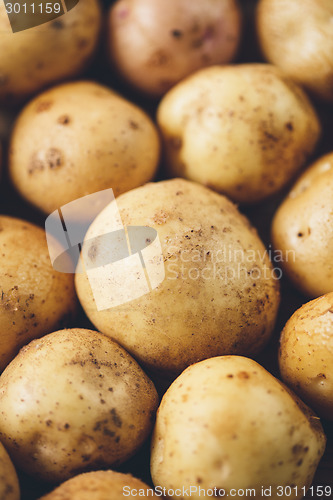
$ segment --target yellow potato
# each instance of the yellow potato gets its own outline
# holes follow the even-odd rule
[[[321,158],[306,170],[297,181],[292,189],[275,214],[272,225],[272,239],[276,250],[280,251],[283,268],[296,287],[306,295],[310,297],[317,297],[326,293],[333,291],[333,263],[332,259],[333,251],[333,152]]]
[[[9,160],[10,175],[15,186],[24,197],[44,212],[49,213],[67,203],[83,196],[108,188],[112,188],[116,196],[148,181],[153,177],[159,158],[159,138],[156,128],[148,116],[139,108],[104,86],[91,82],[81,81],[58,86],[41,94],[27,105],[18,117],[11,140]]]
[[[178,84],[165,95],[158,108],[157,120],[163,135],[167,165],[173,175],[181,176],[208,186],[215,190],[227,195],[236,202],[257,202],[277,192],[293,178],[315,147],[320,133],[320,125],[314,109],[304,92],[274,66],[262,64],[243,64],[236,66],[217,66],[201,70]]]
[[[14,467],[5,449],[0,442],[0,500],[20,500],[20,491],[19,484],[16,472]]]
[[[270,498],[274,500],[291,498],[300,500],[311,483],[315,472],[325,448],[325,436],[318,418],[273,376],[253,360],[236,356],[225,356],[205,360],[186,369],[173,383],[165,394],[159,408],[152,440],[151,473],[155,485],[160,485],[169,490],[183,487],[188,491],[192,487],[192,500],[207,496]],[[170,498],[178,498],[171,491]],[[262,496],[262,488],[267,492]]]
[[[142,363],[157,372],[170,375],[178,374],[188,365],[205,358],[221,354],[233,353],[250,355],[256,353],[266,344],[273,330],[279,302],[279,285],[266,251],[255,230],[228,199],[200,185],[181,179],[148,184],[121,196],[116,200],[124,226],[149,226],[157,231],[164,262],[154,261],[158,256],[145,254],[152,290],[136,294],[146,283],[145,277],[140,275],[140,264],[133,268],[127,259],[119,260],[118,246],[98,237],[112,231],[114,201],[100,213],[89,228],[83,247],[82,255],[84,272],[76,274],[76,287],[79,299],[86,313],[96,328],[117,341]],[[118,282],[113,280],[113,267],[107,268],[107,264],[117,261]],[[124,287],[125,299],[116,303],[109,301],[118,298]],[[157,286],[153,285],[161,275],[163,280]]]
[[[77,328],[54,332],[40,339],[33,341],[21,350],[17,357],[10,363],[0,377],[0,436],[17,467],[38,478],[53,482],[63,481],[84,471],[118,465],[134,454],[150,433],[158,403],[158,398],[154,385],[130,355],[121,347],[100,333]]]
[[[278,66],[291,78],[319,97],[333,102],[333,32],[332,27],[333,5],[332,0],[260,0],[257,13],[257,29],[262,50],[265,56],[269,61]]]
[[[52,268],[44,230],[26,221],[0,215],[0,369],[0,373],[17,353],[21,347],[33,339],[41,336],[60,326],[66,326],[71,320],[76,310],[77,299],[75,295],[73,275],[69,274],[59,273]]]
[[[333,292],[305,304],[295,312],[286,324],[280,340],[279,363],[282,377],[285,383],[289,386],[321,416],[333,420]]]
[[[42,25],[24,31],[13,33],[6,13],[4,1],[0,3],[0,101],[9,102],[19,100],[39,91],[44,87],[63,79],[72,77],[79,73],[87,64],[96,48],[101,26],[101,11],[99,0],[80,0],[77,6],[61,17]],[[41,3],[35,1],[36,10]],[[13,5],[16,2],[5,2]],[[46,8],[45,1],[42,6]]]

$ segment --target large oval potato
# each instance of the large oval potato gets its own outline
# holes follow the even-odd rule
[[[0,281],[1,285],[0,294],[0,373],[17,353],[21,347],[33,339],[50,332],[55,328],[66,326],[71,320],[76,310],[77,301],[75,293],[73,275],[57,272],[52,267],[44,230],[26,221],[5,216],[0,216]]]
[[[10,175],[15,186],[26,199],[48,214],[67,203],[83,196],[108,188],[113,188],[115,196],[149,181],[154,175],[159,159],[159,138],[156,128],[146,113],[108,88],[98,84],[84,81],[65,84],[46,91],[28,104],[20,114],[15,126],[11,140],[9,160]]]
[[[264,247],[255,230],[228,199],[200,185],[180,179],[148,184],[121,196],[116,200],[124,226],[141,226],[143,230],[132,243],[133,249],[152,244],[144,257],[152,291],[139,292],[147,284],[144,275],[140,275],[141,264],[121,255],[116,241],[100,239],[100,235],[112,233],[114,201],[100,213],[89,228],[82,251],[83,273],[76,273],[76,289],[85,312],[98,329],[120,343],[135,357],[148,367],[164,374],[177,374],[191,363],[215,355],[229,353],[254,354],[262,348],[272,333],[279,303],[279,284]],[[144,232],[147,226],[157,231],[164,263],[159,263],[156,242]],[[125,292],[125,300],[116,304],[111,301]]]
[[[160,96],[175,84],[194,71],[209,65],[229,62],[234,56],[240,40],[241,22],[241,13],[237,0],[207,0],[194,2],[190,0],[169,0],[166,4],[165,0],[119,0],[110,9],[109,22],[108,47],[112,61],[122,76],[134,86],[152,96]]]
[[[0,376],[0,438],[8,449],[15,464],[21,469],[36,477],[53,482],[59,482],[86,470],[118,465],[135,453],[149,435],[158,403],[155,387],[139,366],[125,350],[104,335],[90,330],[70,329],[52,333],[25,346]]]
[[[266,495],[273,499],[302,498],[306,489],[310,486],[319,461],[325,449],[325,437],[319,419],[299,400],[295,400],[288,390],[266,370],[252,360],[236,356],[226,356],[205,360],[186,369],[173,383],[164,395],[158,411],[152,442],[151,471],[154,484],[174,491],[178,488],[192,489],[191,499],[201,499],[205,490],[207,496],[233,496],[238,489],[243,492],[238,497],[266,498],[261,489],[266,490]],[[169,495],[177,499],[177,494]]]
[[[14,467],[5,449],[0,442],[0,500],[20,500],[20,491],[19,484],[16,472]]]
[[[262,64],[243,64],[238,66],[214,67],[204,69],[182,81],[166,94],[159,105],[157,119],[164,141],[166,162],[172,174],[199,182],[227,195],[236,202],[257,202],[280,190],[296,174],[316,145],[320,131],[320,125],[314,109],[304,92],[274,66]]]
[[[318,96],[333,102],[333,32],[332,27],[333,5],[332,0],[261,0],[258,5],[257,20],[257,28],[259,39],[263,53],[269,61],[278,66],[291,78]]]
[[[276,212],[272,224],[272,238],[275,249],[281,253],[282,266],[288,276],[296,287],[309,297],[317,297],[326,293],[333,291],[333,202],[333,152],[319,159],[302,174]]]
[[[4,2],[0,2],[0,101],[9,102],[19,100],[39,91],[45,86],[63,79],[72,77],[83,69],[96,48],[101,26],[101,11],[99,0],[80,0],[77,6],[59,18],[42,25],[24,31],[13,33],[7,16]],[[13,9],[18,5],[24,8],[22,3],[5,2],[12,5]],[[17,24],[19,24],[23,14],[17,14]],[[33,21],[38,16],[36,11],[31,20]],[[40,3],[35,3],[35,10],[39,8]],[[47,8],[44,2],[42,8]]]
[[[279,362],[281,374],[284,381],[290,387],[308,404],[317,411],[320,416],[333,420],[333,292],[307,303],[295,312],[286,324],[282,332],[280,340]]]

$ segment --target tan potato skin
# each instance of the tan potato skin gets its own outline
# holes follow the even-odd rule
[[[123,77],[135,87],[151,96],[161,96],[175,84],[198,69],[215,64],[225,64],[233,59],[238,47],[241,31],[241,10],[236,0],[206,0],[202,2],[194,2],[190,0],[169,0],[166,4],[165,0],[118,0],[110,9],[109,15],[108,46],[112,62]]]
[[[55,20],[34,28],[13,34],[10,25],[3,1],[0,5],[0,100],[7,103],[25,98],[39,91],[46,86],[67,78],[71,78],[83,70],[96,48],[101,27],[101,9],[99,0],[80,0],[79,4],[66,14]]]
[[[149,184],[118,197],[117,203],[124,226],[148,226],[156,229],[161,243],[165,270],[165,279],[160,285],[149,293],[127,303],[104,310],[97,310],[86,272],[76,274],[76,287],[79,299],[88,317],[99,330],[117,341],[144,365],[162,374],[174,375],[180,373],[188,365],[205,358],[225,353],[252,354],[258,352],[268,340],[273,329],[279,303],[279,284],[275,277],[264,247],[255,230],[228,199],[200,185],[179,179]],[[104,234],[109,219],[101,212],[90,227],[85,239],[89,240],[92,234]],[[105,249],[95,247],[92,252],[86,251],[94,258]]]
[[[261,0],[258,5],[257,16],[257,30],[262,51],[268,60],[279,67],[291,78],[319,97],[326,100],[333,102],[333,34],[332,27],[333,5],[331,0]]]
[[[322,417],[333,420],[333,292],[332,292],[307,303],[297,310],[285,325],[280,338],[279,363],[282,377],[285,383],[290,387]]]
[[[33,339],[42,336],[58,327],[67,325],[74,316],[76,311],[77,301],[74,288],[74,276],[70,274],[59,273],[52,268],[44,230],[26,221],[6,216],[0,216],[0,281],[1,285],[0,292],[0,373],[17,353],[21,347]]]
[[[41,94],[26,106],[16,122],[10,144],[9,169],[12,181],[22,196],[47,214],[61,206],[80,197],[108,188],[112,188],[115,196],[149,181],[155,173],[159,159],[159,138],[156,128],[146,113],[108,88],[92,82],[82,81],[58,86]]]
[[[14,467],[5,449],[0,442],[0,500],[20,500],[20,491],[19,484],[16,472]]]
[[[296,287],[307,296],[314,298],[329,292],[333,291],[333,200],[332,196],[333,184],[333,152],[321,158],[312,165],[302,174],[276,212],[272,224],[272,238],[275,249],[281,251],[283,256],[282,264],[286,273]]]
[[[70,329],[54,332],[27,345],[9,365],[0,377],[0,438],[7,447],[15,463],[21,469],[38,478],[52,482],[61,482],[79,473],[93,469],[119,465],[135,453],[149,435],[158,403],[158,398],[154,385],[128,353],[117,344],[98,332],[81,329]]]
[[[151,459],[151,472],[154,484],[173,489],[194,486],[207,490],[214,487],[225,490],[225,496],[232,496],[232,489],[254,489],[256,494],[251,498],[261,498],[261,487],[272,487],[271,499],[303,498],[301,488],[310,486],[319,461],[324,452],[326,439],[319,419],[300,400],[296,401],[285,387],[267,371],[253,360],[236,356],[224,356],[205,360],[189,367],[175,380],[165,394],[159,408],[152,440]],[[277,486],[297,485],[298,494],[293,490],[291,496],[283,495],[279,496]],[[194,500],[202,498],[197,492],[190,497]]]
[[[258,202],[277,192],[295,176],[317,144],[321,127],[315,111],[305,93],[278,69],[271,65],[261,64],[243,64],[234,66],[216,66],[201,70],[176,85],[161,100],[157,114],[157,121],[161,130],[164,144],[167,166],[173,176],[180,176],[198,182],[226,195],[236,202],[247,203]]]
[[[52,492],[43,497],[39,500],[124,500],[124,498],[136,499],[139,494],[133,496],[129,494],[124,495],[123,490],[124,487],[130,488],[130,490],[140,491],[147,497],[158,498],[152,494],[147,485],[140,480],[135,478],[129,474],[118,473],[113,471],[96,471],[79,475],[67,481],[61,485]],[[126,489],[126,494],[129,489]]]

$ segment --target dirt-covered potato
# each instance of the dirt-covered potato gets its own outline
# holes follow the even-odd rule
[[[14,467],[5,449],[0,442],[0,500],[20,500],[20,491],[19,484],[16,472]]]
[[[101,11],[99,0],[80,0],[77,6],[64,15],[48,23],[19,32],[13,33],[6,13],[4,1],[0,3],[0,101],[8,102],[17,100],[37,92],[45,86],[57,81],[74,76],[85,67],[96,47],[101,26]],[[13,5],[24,5],[13,2],[5,2]],[[22,14],[16,16],[19,24]],[[39,9],[39,4],[35,3],[35,8]],[[42,8],[46,8],[45,1]],[[36,11],[34,16],[38,16]]]
[[[151,183],[122,195],[116,200],[124,226],[142,226],[143,231],[131,244],[131,249],[147,247],[142,253],[152,290],[135,294],[147,284],[144,274],[140,275],[141,264],[132,265],[133,261],[120,257],[118,246],[99,235],[110,233],[114,201],[97,216],[88,230],[82,252],[84,272],[75,275],[78,296],[87,315],[98,329],[121,344],[142,363],[160,373],[177,374],[190,364],[202,359],[225,353],[250,354],[258,352],[268,340],[272,332],[279,303],[279,285],[264,247],[255,230],[228,199],[200,185],[180,179]],[[156,231],[161,245],[161,264],[152,248],[157,248],[155,236],[145,236],[146,225]],[[122,293],[124,288],[128,294],[123,302],[114,305],[111,301]]]
[[[326,293],[333,291],[333,202],[333,152],[321,158],[306,170],[297,181],[275,214],[272,225],[272,238],[275,248],[282,253],[282,264],[285,271],[296,287],[309,297],[317,297]]]
[[[241,15],[238,0],[207,0],[201,1],[177,0],[119,0],[110,8],[108,46],[112,62],[124,78],[134,86],[152,96],[160,96],[184,77],[203,67],[215,64],[229,62],[234,56],[239,43],[241,27]]]
[[[280,340],[279,363],[282,377],[286,384],[292,388],[295,392],[321,416],[333,420],[333,292],[305,304],[295,312],[286,324]]]
[[[317,466],[325,448],[325,438],[319,419],[300,400],[296,400],[286,388],[266,370],[252,360],[236,356],[226,356],[209,359],[187,368],[173,383],[164,396],[158,411],[152,442],[151,471],[154,484],[171,489],[192,487],[192,499],[202,498],[198,487],[207,492],[206,496],[232,496],[239,489],[250,491],[247,495],[257,499],[266,497],[262,494],[262,488],[268,492],[271,487],[271,493],[266,495],[273,499],[302,498],[306,489],[310,486]],[[283,489],[287,486],[292,486],[291,491]]]
[[[77,198],[108,188],[112,188],[116,196],[122,193],[147,182],[153,177],[159,160],[159,137],[155,126],[146,113],[108,88],[92,82],[81,81],[58,86],[43,93],[29,103],[20,114],[14,128],[10,146],[9,165],[10,175],[15,186],[25,198],[44,212],[49,213],[61,206]]]
[[[75,294],[73,275],[56,272],[52,267],[44,230],[26,221],[6,216],[0,216],[0,360],[0,372],[5,368],[21,347],[33,339],[48,333],[58,327],[67,325],[75,313],[77,301]]]
[[[236,202],[257,202],[278,191],[296,174],[316,145],[320,131],[320,125],[316,113],[304,92],[275,67],[263,64],[244,64],[236,66],[218,66],[204,69],[182,81],[166,94],[159,105],[157,119],[163,136],[166,156],[166,162],[172,174],[199,182],[227,195]]]
[[[67,481],[61,485],[52,492],[45,496],[39,500],[124,500],[124,497],[132,499],[139,496],[158,498],[152,493],[152,489],[140,480],[135,478],[129,474],[118,473],[110,470],[108,471],[97,471],[81,474]]]
[[[97,332],[81,329],[69,329],[52,333],[25,346],[0,376],[0,438],[10,453],[17,467],[36,477],[53,482],[62,481],[84,471],[118,465],[133,455],[146,439],[152,427],[158,399],[154,385],[130,355],[112,340]]]
[[[257,28],[262,50],[268,60],[279,67],[294,80],[318,96],[333,102],[333,32],[332,28],[333,4],[331,0],[260,0],[257,13]]]

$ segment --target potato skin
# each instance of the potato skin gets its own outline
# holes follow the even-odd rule
[[[194,2],[190,0],[169,0],[167,4],[162,0],[118,0],[110,9],[109,18],[108,47],[112,62],[123,77],[135,87],[151,96],[159,97],[180,80],[202,67],[231,61],[234,57],[239,44],[241,28],[241,11],[237,0],[206,0],[202,2]]]
[[[167,166],[172,174],[194,180],[228,196],[236,202],[248,203],[257,202],[277,192],[293,178],[315,147],[320,134],[320,124],[315,111],[305,93],[281,72],[278,68],[264,64],[243,64],[234,66],[216,66],[199,71],[178,84],[165,95],[158,108],[157,120],[161,130],[165,149]]]
[[[279,67],[291,78],[320,98],[333,102],[333,34],[331,20],[333,13],[333,5],[331,0],[260,0],[257,12],[257,30],[262,51],[268,60]]]
[[[17,353],[21,347],[33,339],[48,333],[58,327],[66,326],[75,315],[77,303],[74,286],[74,277],[70,274],[59,273],[52,268],[44,230],[26,221],[6,216],[0,216],[0,280],[1,284],[0,295],[0,373]]]
[[[0,500],[20,500],[20,491],[19,484],[16,472],[8,454],[2,444],[0,442]]]
[[[129,474],[118,473],[110,470],[106,471],[97,471],[81,474],[67,481],[61,485],[52,492],[41,498],[40,500],[124,500],[123,488],[125,487],[139,491],[140,490],[148,496],[147,490],[150,488],[140,480],[135,478]],[[135,498],[138,496],[126,495],[126,498]],[[149,497],[158,498],[150,492],[149,492]]]
[[[153,177],[159,160],[159,138],[156,128],[146,113],[108,88],[92,82],[83,81],[60,85],[41,94],[27,105],[21,113],[15,125],[10,145],[9,168],[12,181],[22,196],[47,214],[73,200],[104,189],[112,188],[116,196],[148,181]]]
[[[167,488],[198,486],[206,490],[210,488],[224,489],[230,498],[230,489],[256,489],[255,498],[261,498],[261,487],[272,487],[272,498],[303,498],[300,488],[310,486],[317,466],[325,448],[325,436],[318,418],[300,400],[296,401],[283,385],[262,367],[252,360],[236,356],[224,356],[205,360],[189,367],[176,379],[164,395],[158,411],[152,440],[151,463],[151,472],[154,483]],[[277,486],[298,485],[298,494],[278,496]],[[191,499],[201,498],[197,492]]]
[[[177,375],[188,365],[205,358],[220,354],[233,353],[250,355],[259,351],[269,339],[273,329],[279,303],[279,285],[262,243],[255,230],[228,199],[200,185],[181,179],[149,184],[118,197],[117,202],[123,224],[127,226],[148,226],[157,230],[163,253],[165,272],[165,279],[157,288],[133,301],[104,310],[97,310],[86,272],[76,274],[75,280],[78,297],[86,313],[96,328],[117,341],[142,363],[151,369],[163,375]],[[106,208],[97,217],[87,233],[86,240],[107,232],[109,216]],[[99,253],[103,256],[104,248],[96,246],[94,241],[83,246],[88,266]],[[110,293],[107,284],[100,283],[106,294]],[[124,273],[129,272],[123,260]],[[90,244],[95,248],[90,253]]]
[[[54,332],[25,346],[0,376],[0,438],[7,447],[16,465],[21,469],[38,478],[53,482],[63,481],[81,472],[120,464],[134,454],[148,436],[158,404],[158,398],[154,385],[128,353],[112,340],[97,332],[77,328]]]
[[[332,260],[333,250],[333,152],[322,157],[312,165],[302,174],[276,212],[272,224],[272,239],[275,249],[281,252],[283,257],[283,269],[296,287],[304,294],[313,298],[324,294],[333,291],[333,264]]]
[[[39,91],[46,86],[61,80],[75,76],[84,68],[91,57],[97,45],[101,26],[101,9],[99,0],[80,0],[78,5],[60,18],[37,27],[13,34],[8,19],[3,1],[0,5],[0,102],[15,102]]]
[[[291,388],[322,417],[333,420],[333,292],[306,303],[295,312],[286,324],[282,332],[280,340],[279,363],[281,374],[284,381]]]

